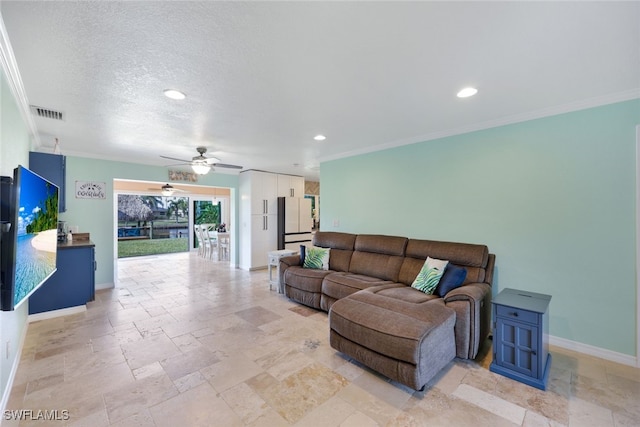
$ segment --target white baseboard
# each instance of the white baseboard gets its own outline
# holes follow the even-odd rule
[[[638,358],[637,357],[585,344],[549,335],[549,344],[555,346],[565,349],[581,353],[614,362],[635,367],[640,367]]]
[[[27,324],[23,329],[23,333],[21,335],[19,344],[16,356],[10,373],[7,382],[5,389],[2,395],[2,399],[0,403],[0,408],[3,415],[6,408],[8,402],[15,378],[18,368],[20,363],[22,350],[25,342],[28,326]],[[1,419],[0,422],[1,425]]]
[[[41,313],[34,314],[28,316],[28,323],[43,320],[69,315],[85,312],[86,310],[86,305],[81,305],[79,306],[71,307],[62,309],[49,311]]]
[[[96,284],[95,286],[95,290],[99,290],[110,289],[115,287],[114,283],[108,282],[106,283]]]

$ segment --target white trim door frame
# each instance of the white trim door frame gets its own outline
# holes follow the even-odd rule
[[[637,299],[636,306],[636,347],[636,366],[640,368],[640,125],[636,125],[636,130],[636,276],[636,295]]]
[[[113,221],[112,228],[113,250],[113,258],[112,262],[113,274],[113,280],[114,288],[118,288],[118,198],[119,194],[124,194],[119,192],[113,191]],[[112,182],[112,189],[114,184],[115,178]]]

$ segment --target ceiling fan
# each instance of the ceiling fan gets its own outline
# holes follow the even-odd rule
[[[163,185],[160,189],[162,196],[166,196],[167,197],[172,196],[174,192],[185,192],[185,190],[173,187],[173,186],[167,183],[168,184]],[[158,191],[158,188],[149,188],[149,190],[156,191]]]
[[[242,169],[242,166],[220,163],[220,159],[215,157],[205,157],[204,155],[207,151],[207,147],[197,147],[198,156],[194,156],[191,160],[180,159],[161,155],[160,157],[171,160],[183,162],[179,164],[190,165],[195,173],[202,175],[207,174],[211,169],[211,167],[215,167],[235,169]]]

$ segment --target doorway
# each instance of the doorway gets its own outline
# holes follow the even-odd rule
[[[199,243],[194,231],[195,225],[209,224],[216,229],[223,224],[221,210],[222,210],[221,201],[214,199],[192,199],[192,211],[193,213],[191,222],[192,236],[192,242],[191,249],[197,249],[199,244]]]
[[[179,251],[188,251],[196,248],[196,240],[193,231],[195,206],[194,202],[203,202],[213,207],[217,206],[217,224],[225,223],[229,230],[229,222],[234,213],[231,204],[231,189],[199,185],[171,183],[173,190],[171,195],[162,195],[163,182],[129,180],[127,179],[113,179],[114,207],[114,261],[118,261],[118,242],[129,236],[129,240],[148,240],[173,239],[172,243],[168,241],[159,243],[172,244],[178,244],[177,239],[182,239],[182,245]],[[146,205],[152,212],[146,216],[138,213],[133,209],[132,215],[128,217],[123,216],[118,207],[118,199],[121,195],[138,196],[141,200],[136,203],[139,209],[145,209],[140,205]],[[157,253],[164,253],[177,252],[172,250]]]
[[[164,196],[136,194],[117,194],[117,259],[123,258],[181,252],[189,251],[189,198],[180,196]]]

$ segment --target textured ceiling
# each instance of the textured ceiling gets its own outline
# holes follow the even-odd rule
[[[171,163],[158,155],[190,159],[201,144],[224,163],[318,179],[319,161],[576,108],[640,96],[640,2],[524,2],[170,2],[17,2],[2,0],[0,10],[30,104],[64,112],[65,121],[35,118],[43,150],[51,149],[56,136],[65,154],[161,165]],[[165,88],[176,88],[188,94],[184,101],[172,101],[161,94]],[[474,98],[457,99],[455,93],[468,84],[480,89]],[[312,140],[320,132],[328,137],[322,144]]]

